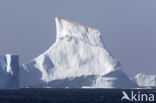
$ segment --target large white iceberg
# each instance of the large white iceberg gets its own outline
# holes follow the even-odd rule
[[[36,58],[27,63],[22,65],[21,67],[20,78],[20,82],[21,86],[39,86],[62,87],[82,87],[113,88],[117,87],[118,88],[125,88],[134,86],[129,79],[122,71],[120,68],[119,64],[106,50],[102,41],[100,31],[65,19],[64,18],[56,17],[56,23],[57,33],[56,42],[45,52]]]
[[[19,87],[19,77],[18,79],[19,71],[19,67],[18,56],[16,55],[7,54],[5,55],[0,55],[0,89],[18,89]]]

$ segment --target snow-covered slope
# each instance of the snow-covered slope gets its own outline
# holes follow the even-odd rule
[[[141,73],[140,73],[136,75],[134,79],[133,79],[136,84],[141,87],[156,87],[156,75],[148,75]]]
[[[23,86],[31,86],[41,84],[45,82],[50,83],[51,81],[51,83],[56,80],[64,80],[72,78],[81,78],[81,80],[76,83],[80,83],[83,77],[94,75],[96,78],[92,80],[92,82],[94,81],[90,87],[104,87],[101,83],[99,86],[100,77],[102,77],[111,72],[113,72],[119,70],[118,64],[115,59],[112,58],[110,54],[106,51],[102,42],[101,36],[99,31],[86,26],[61,18],[57,17],[56,19],[57,33],[57,38],[55,43],[44,53],[39,56],[33,60],[21,66],[21,74],[20,72],[21,84]],[[125,80],[122,79],[119,84],[122,85],[120,86],[125,85],[123,81],[130,81],[126,75],[123,77]],[[114,84],[116,80],[117,79],[119,78],[114,77],[112,80]],[[106,82],[110,80],[109,78],[107,79],[101,79],[103,83],[105,80]],[[113,87],[113,85],[112,85],[108,87]],[[80,86],[83,87],[83,85]]]
[[[18,77],[19,73],[19,69],[18,56],[14,55],[7,54],[5,55],[0,55],[0,89],[18,89],[19,87],[19,80],[18,82],[19,78]]]

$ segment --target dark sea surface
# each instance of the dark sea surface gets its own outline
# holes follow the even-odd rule
[[[126,92],[130,97],[132,91],[138,95],[139,92],[139,95],[143,93],[145,94],[149,94],[153,93],[156,97],[156,89],[117,89],[69,89],[51,88],[22,88],[24,89],[16,90],[0,90],[0,103],[149,103],[156,103],[156,102],[152,102],[146,101],[139,102],[126,100],[121,101],[121,99],[123,96],[123,91]]]

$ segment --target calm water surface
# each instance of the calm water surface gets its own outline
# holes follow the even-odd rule
[[[156,90],[154,89],[142,89],[138,90],[132,89],[68,89],[50,88],[22,88],[24,89],[16,90],[0,90],[0,103],[138,103],[126,100],[121,101],[121,99],[123,95],[123,91],[124,91],[130,96],[132,91],[137,94],[138,94],[139,91],[140,95],[142,93],[148,93],[146,94],[153,93],[156,97]],[[137,102],[140,103],[144,103],[142,102]],[[147,103],[147,102],[148,101],[144,102]],[[152,103],[151,101],[150,103]]]

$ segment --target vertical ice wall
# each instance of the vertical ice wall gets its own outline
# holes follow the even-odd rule
[[[19,87],[19,77],[18,79],[19,71],[19,60],[18,62],[19,57],[16,55],[7,54],[5,55],[0,55],[0,89],[18,89]]]

